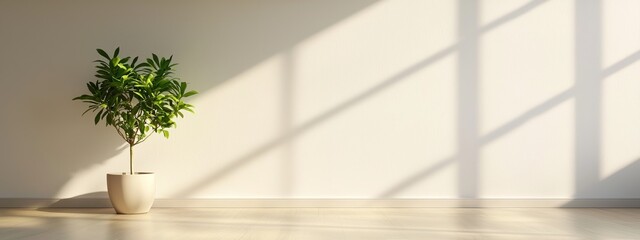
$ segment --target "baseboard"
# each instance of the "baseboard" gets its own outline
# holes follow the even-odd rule
[[[207,207],[249,208],[254,207],[294,207],[298,208],[319,207],[333,207],[337,208],[344,207],[359,208],[364,207],[427,208],[465,207],[486,208],[498,208],[539,207],[554,208],[565,207],[632,208],[640,207],[640,199],[157,199],[153,205],[158,208]],[[111,206],[109,199],[102,198],[43,199],[4,198],[0,198],[0,207],[29,208],[52,207],[66,208],[85,207],[101,208]]]

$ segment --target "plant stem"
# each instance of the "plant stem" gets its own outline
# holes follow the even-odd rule
[[[129,145],[130,161],[130,174],[133,175],[133,144],[130,143]]]

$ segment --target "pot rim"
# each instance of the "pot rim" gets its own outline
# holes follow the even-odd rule
[[[107,175],[114,176],[139,176],[150,175],[154,175],[154,172],[134,172],[134,174],[132,175],[127,172],[123,172],[119,173],[107,173]]]

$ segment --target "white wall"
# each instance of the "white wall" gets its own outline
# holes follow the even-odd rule
[[[247,1],[0,1],[0,112],[0,198],[61,198],[94,195],[106,190],[104,173],[127,171],[127,152],[113,129],[93,125],[91,116],[80,117],[85,105],[70,99],[85,92],[85,82],[92,80],[96,47],[112,50],[119,45],[123,54],[147,56],[152,52],[173,56],[179,64],[178,75],[202,93],[192,100],[198,113],[180,120],[169,141],[157,136],[136,148],[136,169],[158,172],[158,198],[640,198],[640,25],[640,1],[451,0]]]

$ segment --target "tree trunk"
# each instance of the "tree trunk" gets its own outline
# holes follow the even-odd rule
[[[130,161],[130,173],[132,176],[134,172],[133,171],[133,144],[129,144]]]

